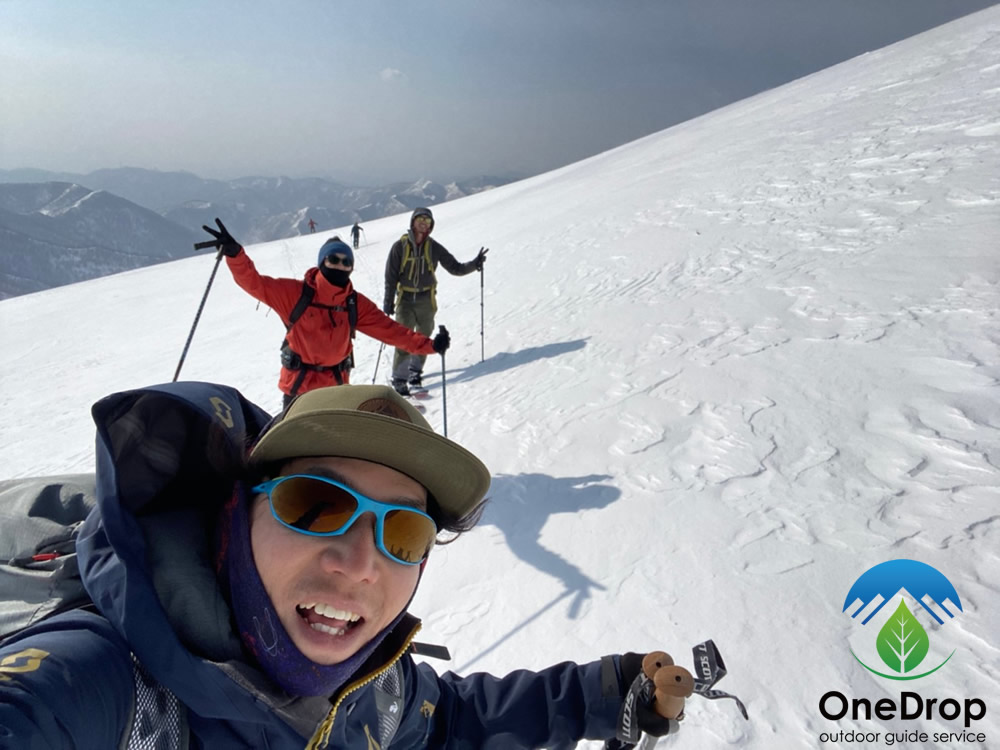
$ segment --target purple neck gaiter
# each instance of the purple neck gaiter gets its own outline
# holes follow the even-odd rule
[[[248,512],[250,499],[242,483],[238,483],[230,500],[222,509],[217,538],[216,565],[224,591],[228,596],[241,639],[266,674],[288,694],[298,696],[330,696],[360,667],[403,616],[405,609],[385,628],[353,655],[343,662],[327,666],[312,662],[296,647],[281,623],[260,578],[255,564],[251,547]]]

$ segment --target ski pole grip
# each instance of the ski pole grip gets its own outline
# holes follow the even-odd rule
[[[693,693],[694,687],[693,677],[689,671],[682,667],[674,665],[671,657],[664,652],[650,652],[643,660],[643,671],[647,678],[651,679],[655,686],[653,707],[658,714],[668,719],[675,719],[683,713],[685,699]]]
[[[217,240],[213,240],[211,241],[207,241],[199,242],[194,244],[194,249],[199,250],[216,247],[220,242]]]

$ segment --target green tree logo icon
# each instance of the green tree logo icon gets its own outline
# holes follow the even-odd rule
[[[876,637],[875,650],[885,666],[876,669],[864,662],[852,648],[851,653],[860,664],[876,675],[893,680],[913,680],[929,675],[941,668],[955,654],[954,650],[936,666],[918,674],[916,670],[930,653],[930,639],[927,631],[908,606],[921,607],[939,626],[956,616],[952,610],[963,611],[961,601],[954,587],[945,576],[931,566],[914,560],[900,559],[881,563],[864,572],[851,587],[844,601],[843,612],[850,612],[852,619],[865,613],[860,625],[865,626],[886,605],[901,595],[895,612],[885,620]],[[871,661],[875,654],[867,657]]]
[[[891,669],[900,674],[909,673],[922,662],[929,649],[929,639],[925,629],[909,610],[904,601],[900,601],[898,608],[885,624],[877,636],[877,650],[883,662]]]

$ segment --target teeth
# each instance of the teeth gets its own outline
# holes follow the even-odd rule
[[[361,615],[348,611],[339,609],[327,604],[320,602],[313,602],[298,605],[303,609],[312,609],[318,614],[328,618],[342,620],[349,622],[354,622],[360,619]]]
[[[314,629],[329,635],[338,636],[342,635],[346,632],[346,628],[334,628],[321,623],[314,623],[309,626]]]

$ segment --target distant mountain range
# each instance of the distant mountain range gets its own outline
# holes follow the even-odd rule
[[[459,198],[511,182],[516,178],[483,177],[444,184],[427,181],[396,183],[380,187],[352,187],[321,178],[247,177],[229,181],[204,179],[187,172],[164,172],[135,168],[102,169],[86,174],[60,173],[32,169],[0,170],[0,299],[193,255],[193,243],[205,239],[200,227],[221,216],[232,233],[248,245],[307,233],[310,218],[321,228],[341,227]]]

